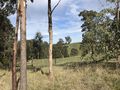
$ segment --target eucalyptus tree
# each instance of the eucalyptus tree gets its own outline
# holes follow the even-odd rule
[[[49,39],[49,53],[48,57],[49,65],[49,78],[52,79],[53,79],[53,69],[52,64],[53,64],[52,60],[52,56],[53,42],[53,37],[52,24],[52,15],[54,11],[59,4],[61,0],[59,0],[57,4],[53,7],[53,10],[51,7],[51,0],[48,0],[48,25]]]
[[[96,39],[96,31],[95,26],[96,24],[94,20],[96,19],[97,12],[93,11],[89,11],[85,10],[78,15],[84,17],[80,20],[84,21],[84,22],[81,27],[82,27],[82,32],[84,32],[83,37],[82,45],[83,44],[87,44],[84,46],[88,45],[87,46],[86,48],[88,48],[88,50],[87,54],[90,54],[92,59],[94,60],[93,56],[95,53]]]
[[[17,51],[17,43],[18,35],[19,21],[19,16],[20,12],[19,14],[20,6],[20,4],[18,0],[17,2],[17,8],[16,6],[17,11],[16,16],[17,14],[16,19],[16,25],[15,32],[13,33],[15,33],[14,37],[13,50],[13,56],[12,69],[12,90],[17,90],[17,82],[16,69],[16,65]]]
[[[0,25],[1,33],[1,37],[3,34],[3,39],[2,40],[6,39],[8,38],[4,37],[4,35],[8,35],[6,36],[11,35],[9,33],[11,32],[8,30],[11,30],[12,35],[10,36],[13,38],[12,36],[13,36],[13,31],[11,29],[12,27],[14,29],[8,17],[9,16],[15,13],[16,7],[16,0],[0,0]],[[3,46],[5,46],[4,44]]]
[[[34,53],[37,55],[35,55],[37,59],[39,59],[43,56],[41,56],[42,52],[41,54],[43,41],[42,38],[43,38],[40,32],[37,32],[35,36],[35,39],[33,40],[34,42],[33,41]]]
[[[15,77],[16,71],[16,67],[15,69],[16,64],[16,60],[17,48],[17,38],[19,23],[20,21],[20,43],[21,41],[20,46],[20,59],[21,57],[20,62],[20,90],[27,90],[27,69],[26,65],[27,67],[26,63],[27,65],[26,50],[26,0],[17,0],[18,4],[17,2],[17,12],[16,23],[16,27],[14,41],[14,49],[13,47],[14,52],[14,56],[13,60],[14,66],[13,71],[14,69],[13,78],[14,79],[13,83],[14,81],[13,86],[14,90],[18,89],[16,87],[15,81],[17,84],[16,79],[16,75]],[[30,1],[33,2],[33,0]]]
[[[20,90],[27,90],[27,69],[26,64],[27,66],[26,53],[26,0],[20,0],[20,37],[21,47],[20,45],[21,49],[20,48],[21,52],[20,57],[21,57],[20,62]]]
[[[83,34],[83,38],[82,42],[81,49],[83,53],[83,56],[87,55],[85,54],[90,54],[92,59],[95,60],[94,58],[94,54],[95,56],[101,54],[102,54],[104,58],[108,55],[108,47],[110,46],[110,42],[112,34],[109,29],[110,29],[110,26],[112,19],[110,19],[110,17],[105,14],[107,13],[103,13],[104,11],[104,10],[100,12],[90,11],[84,11],[80,13],[80,16],[84,17],[82,18],[82,22],[83,20],[84,22],[81,27],[82,27],[82,31],[84,32]],[[104,52],[104,56],[103,54]]]

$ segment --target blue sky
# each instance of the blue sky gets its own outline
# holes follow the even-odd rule
[[[82,11],[87,9],[88,10],[94,10],[99,11],[103,6],[107,6],[108,4],[104,1],[106,0],[61,0],[61,2],[57,8],[55,10],[53,14],[53,42],[56,43],[59,39],[60,38],[64,39],[64,37],[69,36],[72,38],[72,42],[80,42],[82,39],[81,26],[82,22],[80,21],[80,17],[78,17],[78,13],[79,15],[80,11]],[[34,3],[28,2],[27,9],[27,39],[33,39],[35,37],[35,33],[40,31],[43,36],[43,40],[48,41],[48,26],[47,9],[47,0],[34,0]],[[12,21],[13,25],[15,25],[15,21],[16,15],[12,15],[14,16],[10,16],[10,20]],[[52,2],[52,7],[59,1],[57,0],[51,0]]]

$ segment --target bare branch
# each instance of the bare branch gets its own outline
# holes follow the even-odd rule
[[[53,12],[59,4],[61,1],[61,0],[58,1],[58,2],[53,8],[51,12],[52,15]]]

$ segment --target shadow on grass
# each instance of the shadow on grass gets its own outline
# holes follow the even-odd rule
[[[70,62],[62,64],[55,65],[58,66],[63,66],[65,70],[66,69],[78,69],[86,67],[93,67],[91,68],[96,67],[101,67],[107,69],[113,70],[118,69],[120,69],[120,64],[116,64],[116,62],[105,62],[103,58],[102,60],[94,61],[89,61],[75,62]]]

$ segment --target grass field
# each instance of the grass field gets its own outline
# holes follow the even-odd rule
[[[69,68],[65,68],[65,66],[66,64],[80,62],[80,57],[78,56],[74,57],[66,58],[57,59],[57,61],[56,66],[54,63],[54,81],[52,82],[50,82],[48,78],[45,74],[41,74],[41,72],[40,71],[36,72],[31,71],[33,70],[28,69],[27,73],[28,83],[28,90],[120,90],[120,71],[119,69],[115,70],[113,69],[105,68],[98,66],[94,66],[92,67],[88,65],[89,66],[82,67],[78,67],[74,69]],[[0,70],[0,76],[5,73],[6,74],[1,77],[0,78],[0,90],[11,90],[11,72],[6,70]],[[37,67],[42,67],[42,69],[44,72],[48,72],[47,61],[47,59],[44,59],[40,60],[34,60],[34,66]],[[32,65],[30,64],[32,63],[28,62],[28,66]]]
[[[75,57],[62,58],[59,58],[55,59],[57,60],[53,59],[53,65],[60,65],[71,62],[80,62],[81,60],[80,61],[80,56],[73,56]],[[43,67],[48,66],[48,59],[42,59],[38,60],[40,59],[37,59],[33,60],[33,65],[37,67]],[[31,65],[31,61],[30,62],[29,60],[28,65]],[[55,64],[55,62],[56,62],[56,63]]]

